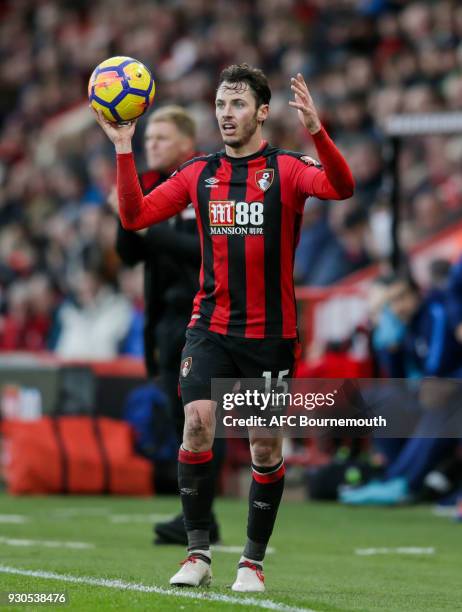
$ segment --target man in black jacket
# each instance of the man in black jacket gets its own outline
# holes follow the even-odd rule
[[[140,232],[127,231],[119,224],[116,249],[124,264],[132,266],[144,261],[144,289],[145,311],[144,340],[146,369],[150,378],[158,376],[160,385],[167,397],[171,416],[180,442],[182,438],[184,418],[183,406],[178,391],[178,383],[181,355],[185,340],[185,331],[191,315],[193,297],[197,291],[201,258],[199,238],[197,232],[194,209],[190,205],[179,216]],[[148,170],[139,177],[143,192],[147,193],[169,177],[181,164],[197,155],[195,147],[195,123],[191,116],[181,107],[172,105],[161,108],[150,115],[145,132],[145,152]],[[157,543],[186,543],[186,537],[182,514],[168,523],[157,524],[154,529],[158,537]],[[216,541],[219,535],[215,521],[211,530],[211,538]],[[112,207],[118,207],[116,194],[110,201]]]

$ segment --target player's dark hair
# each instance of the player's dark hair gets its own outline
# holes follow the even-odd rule
[[[251,66],[246,63],[229,65],[222,71],[219,77],[218,88],[224,82],[235,84],[246,83],[252,91],[255,98],[257,108],[263,104],[269,104],[271,99],[271,91],[269,86],[267,77],[262,70]]]
[[[406,285],[413,293],[418,294],[420,293],[420,288],[418,284],[412,275],[409,269],[403,268],[391,274],[389,278],[389,285],[394,284],[401,283]]]

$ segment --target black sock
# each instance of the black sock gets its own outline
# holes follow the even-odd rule
[[[185,526],[188,537],[189,548],[200,549],[209,549],[209,534],[211,515],[211,510],[214,493],[214,473],[212,460],[213,456],[212,451],[196,452],[187,451],[180,447],[178,459],[178,481],[184,516]]]
[[[285,467],[282,458],[279,463],[271,467],[260,467],[252,464],[252,481],[249,494],[249,508],[247,532],[248,539],[243,553],[245,557],[258,561],[263,560],[268,542],[272,533],[283,492]]]

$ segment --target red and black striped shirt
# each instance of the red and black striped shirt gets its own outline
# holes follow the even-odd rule
[[[128,229],[142,229],[176,214],[191,202],[195,209],[202,250],[202,264],[200,272],[200,288],[195,298],[190,326],[204,327],[217,333],[250,338],[283,337],[292,338],[297,336],[293,273],[294,255],[299,236],[306,197],[313,195],[323,199],[343,199],[352,196],[354,184],[348,165],[323,128],[313,137],[322,166],[302,154],[281,150],[264,143],[259,151],[247,157],[235,158],[222,152],[193,159],[186,163],[164,183],[144,197],[140,188],[132,153],[117,155],[119,208],[123,225]]]

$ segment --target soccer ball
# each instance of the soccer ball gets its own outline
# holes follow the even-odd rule
[[[121,123],[132,120],[142,115],[152,102],[155,94],[155,82],[149,70],[139,61],[129,57],[117,56],[108,59],[99,64],[92,73],[88,86],[88,94],[91,106],[102,111],[105,118],[110,122]]]

